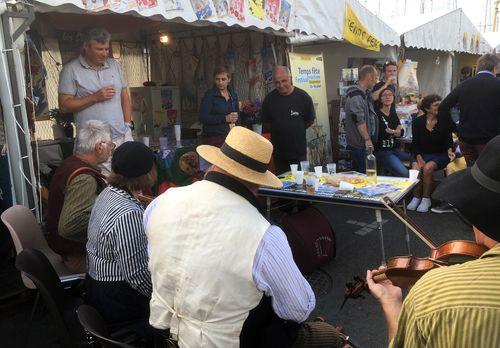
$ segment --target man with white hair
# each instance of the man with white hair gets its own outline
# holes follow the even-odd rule
[[[110,127],[102,121],[93,120],[85,123],[77,134],[75,144],[74,155],[65,159],[57,169],[50,183],[49,192],[48,213],[45,226],[48,236],[49,246],[62,256],[68,268],[77,273],[85,272],[85,245],[87,237],[87,228],[91,211],[97,196],[107,184],[99,170],[98,165],[108,160],[115,146],[112,141]]]
[[[276,66],[273,72],[273,78],[276,88],[265,97],[262,107],[262,119],[267,128],[271,129],[271,141],[274,147],[274,160],[276,168],[276,173],[280,174],[289,170],[291,164],[306,160],[307,154],[306,129],[312,125],[315,119],[315,111],[312,99],[305,91],[297,87],[293,86],[290,70],[285,66]]]
[[[81,55],[64,66],[60,76],[59,87],[59,106],[62,111],[74,113],[78,133],[85,121],[97,119],[108,123],[111,127],[113,143],[119,147],[123,142],[133,140],[130,127],[132,114],[131,104],[122,70],[118,63],[114,59],[108,58],[110,37],[109,32],[102,28],[90,28],[84,32],[84,37]],[[109,174],[111,170],[111,164],[108,160],[102,167],[104,174]]]

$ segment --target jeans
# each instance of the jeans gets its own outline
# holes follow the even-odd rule
[[[411,155],[408,153],[395,149],[387,149],[385,150],[376,151],[375,154],[377,160],[377,164],[378,168],[383,168],[390,172],[393,175],[399,177],[409,177],[409,170],[404,165],[401,161],[410,161]]]
[[[349,145],[347,145],[346,149],[350,151],[350,155],[352,162],[352,170],[356,171],[360,173],[365,173],[366,171],[366,151],[365,149],[361,149],[355,148]]]

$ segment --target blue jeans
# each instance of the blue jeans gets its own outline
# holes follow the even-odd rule
[[[360,173],[365,173],[366,171],[366,151],[365,149],[361,149],[355,148],[349,145],[347,145],[346,149],[350,151],[350,155],[352,162],[352,170],[356,171]]]
[[[401,161],[410,161],[411,155],[408,153],[395,149],[387,149],[385,150],[380,150],[375,152],[377,163],[378,168],[384,168],[388,171],[393,175],[399,177],[409,177],[409,170],[404,165]]]

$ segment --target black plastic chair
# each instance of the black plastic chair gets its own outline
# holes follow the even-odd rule
[[[84,334],[77,322],[75,314],[75,308],[84,301],[80,298],[73,297],[66,293],[59,277],[47,257],[41,251],[31,248],[27,248],[17,255],[15,264],[17,269],[25,274],[28,278],[32,280],[38,290],[40,295],[43,300],[52,319],[51,322],[55,327],[57,336],[60,344],[68,347],[83,346],[87,345],[84,340]]]
[[[114,340],[111,337],[106,324],[104,320],[98,311],[94,307],[87,305],[80,305],[76,312],[80,323],[86,331],[96,338],[97,338],[103,347],[117,347],[130,348],[134,346],[125,343]]]

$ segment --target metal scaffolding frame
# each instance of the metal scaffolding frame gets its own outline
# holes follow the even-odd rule
[[[33,5],[27,1],[0,4],[0,32],[0,99],[2,105],[11,178],[13,204],[20,204],[26,206],[34,212],[39,222],[41,218],[37,198],[37,180],[35,174],[27,114],[25,103],[26,93],[25,78],[23,58],[21,53],[24,47],[24,34],[35,17]]]

